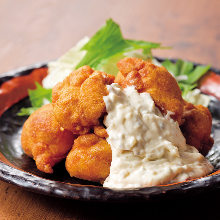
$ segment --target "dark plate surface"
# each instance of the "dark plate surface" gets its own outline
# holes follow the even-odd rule
[[[119,202],[154,200],[165,198],[174,198],[180,195],[196,194],[206,191],[220,189],[220,172],[217,171],[220,169],[220,102],[215,99],[212,100],[209,107],[213,117],[213,127],[212,132],[215,142],[207,157],[214,167],[214,174],[209,176],[192,181],[186,182],[163,186],[151,187],[133,190],[123,190],[119,191],[107,189],[96,183],[85,181],[75,178],[70,178],[64,166],[64,161],[54,167],[54,174],[46,174],[41,172],[37,169],[33,160],[25,155],[21,149],[20,136],[23,123],[28,118],[24,117],[20,117],[16,115],[20,108],[26,106],[30,105],[29,99],[27,98],[12,106],[9,110],[4,113],[0,119],[0,158],[3,158],[2,163],[0,160],[0,179],[34,192],[64,198],[75,199],[77,200]],[[0,75],[0,85],[4,82],[16,76],[29,74],[33,69],[45,66],[45,63],[24,68]],[[220,71],[213,69],[216,73],[220,74]]]

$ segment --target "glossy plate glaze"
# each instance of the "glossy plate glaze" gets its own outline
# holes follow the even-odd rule
[[[0,117],[0,179],[34,192],[58,197],[78,200],[118,202],[141,201],[152,200],[165,198],[172,198],[181,195],[194,194],[206,191],[220,189],[220,106],[220,102],[213,98],[210,103],[209,108],[213,116],[213,127],[212,132],[215,142],[207,157],[215,168],[212,174],[208,176],[190,181],[174,184],[162,186],[150,187],[132,190],[122,190],[120,191],[107,189],[96,183],[86,181],[75,178],[70,178],[66,170],[65,171],[64,161],[54,167],[54,174],[46,174],[41,172],[37,169],[33,160],[25,155],[21,148],[20,137],[22,126],[27,117],[21,117],[17,116],[17,113],[21,107],[30,106],[29,98],[27,98],[14,105]],[[43,63],[24,68],[0,75],[0,86],[4,82],[14,77],[24,75],[30,74],[34,69],[46,66],[47,64]],[[212,70],[220,75],[220,71],[212,69]]]

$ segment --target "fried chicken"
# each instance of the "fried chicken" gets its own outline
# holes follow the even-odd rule
[[[103,182],[109,174],[112,157],[111,147],[106,140],[108,134],[103,124],[103,120],[106,115],[106,109],[103,96],[109,95],[106,86],[114,82],[114,76],[109,75],[99,71],[95,71],[87,65],[74,71],[60,83],[55,86],[52,91],[52,103],[42,107],[31,115],[25,123],[23,129],[21,139],[22,147],[27,155],[34,158],[38,169],[47,173],[52,173],[54,165],[66,157],[66,169],[71,176],[96,182]],[[170,73],[163,67],[159,67],[138,58],[125,58],[118,62],[119,73],[116,78],[115,82],[124,88],[133,85],[139,93],[148,92],[161,112],[165,114],[169,113],[172,118],[179,123],[181,129],[186,139],[187,144],[194,146],[205,155],[213,144],[213,140],[210,136],[212,119],[209,110],[202,106],[195,106],[189,103],[185,102],[182,98],[180,89],[176,81]]]
[[[97,182],[103,182],[109,174],[112,157],[111,147],[104,138],[99,137],[94,134],[85,134],[87,135],[82,135],[77,138],[74,142],[73,148],[68,155],[66,161],[66,168],[70,175],[78,178],[92,181]]]
[[[108,136],[108,134],[106,130],[103,125],[96,125],[98,126],[94,126],[94,133],[98,136],[103,138],[107,138]]]
[[[53,114],[52,104],[49,104],[42,107],[36,111],[28,118],[24,124],[21,136],[21,142],[24,152],[35,160],[37,168],[43,172],[48,173],[53,173],[52,167],[64,158],[65,158],[68,152],[71,148],[73,144],[75,136],[71,132],[64,129],[60,127]]]
[[[180,127],[184,136],[186,139],[187,144],[191,145],[197,148],[198,151],[204,155],[206,155],[211,148],[214,142],[212,137],[210,137],[212,124],[212,118],[211,114],[207,108],[201,105],[194,105],[190,103],[186,102],[185,103],[184,107],[183,118],[184,122]]]
[[[120,60],[117,65],[120,71],[117,76],[115,82],[124,88],[128,86],[134,85],[139,93],[146,92],[150,93],[151,96],[157,106],[165,115],[168,111],[172,113],[171,116],[174,120],[178,121],[180,125],[182,121],[183,106],[184,102],[182,98],[181,91],[176,81],[170,73],[163,67],[159,67],[154,65],[155,64],[150,63],[138,58],[125,58]]]
[[[75,71],[72,72],[69,76],[65,78],[63,82],[59,83],[53,88],[52,99],[54,113],[57,120],[63,128],[71,131],[75,134],[84,134],[88,133],[93,126],[99,125],[99,119],[105,112],[105,104],[102,96],[106,96],[108,92],[106,88],[106,85],[113,83],[115,77],[99,71],[94,71],[88,66],[84,66]]]

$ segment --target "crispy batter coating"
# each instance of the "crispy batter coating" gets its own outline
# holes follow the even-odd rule
[[[108,136],[108,134],[106,130],[103,125],[97,125],[99,126],[94,126],[94,133],[98,136],[103,138],[107,138]]]
[[[187,144],[191,145],[197,148],[199,152],[203,154],[204,155],[206,155],[211,148],[213,144],[213,138],[210,137],[212,124],[212,118],[211,114],[207,108],[201,105],[194,105],[190,103],[186,102],[185,101],[183,117],[184,121],[184,122],[180,127],[186,140]]]
[[[63,82],[59,83],[53,88],[52,99],[54,113],[56,118],[60,125],[66,129],[71,131],[75,134],[85,134],[89,132],[92,127],[99,124],[99,118],[106,112],[103,96],[106,96],[108,93],[106,85],[113,83],[115,77],[99,71],[93,71],[89,66],[84,66],[73,72],[69,76],[65,78]]]
[[[66,168],[70,175],[78,178],[102,183],[109,174],[112,157],[112,153],[111,148],[106,139],[108,135],[102,122],[106,112],[105,104],[103,99],[108,93],[106,86],[114,82],[115,77],[99,71],[95,71],[88,66],[84,66],[73,72],[60,83],[53,88],[52,97],[52,103],[44,106],[32,114],[25,123],[22,132],[21,139],[23,151],[35,160],[38,169],[49,174],[53,172],[53,166],[67,156],[66,161]],[[139,92],[149,92],[155,103],[163,113],[172,112],[171,117],[181,125],[181,129],[186,139],[187,144],[194,146],[205,155],[209,150],[213,144],[213,140],[210,136],[211,130],[212,118],[208,109],[202,106],[195,106],[189,103],[185,102],[182,98],[180,89],[176,81],[172,76],[165,68],[156,66],[150,63],[137,58],[123,58],[118,64],[119,72],[115,81],[123,87],[134,85]],[[76,140],[76,135],[80,135]]]
[[[68,155],[66,161],[66,168],[70,175],[78,178],[98,182],[103,182],[109,174],[112,157],[111,147],[110,146],[105,139],[101,138],[94,134],[85,134],[87,135],[82,135],[77,138],[74,142],[73,148]]]
[[[42,107],[33,113],[26,121],[23,127],[21,138],[22,147],[24,151],[28,156],[33,157],[36,163],[37,168],[42,171],[46,173],[53,173],[52,167],[64,158],[65,158],[68,152],[71,148],[73,144],[75,136],[69,131],[62,129],[58,123],[55,119],[53,112],[52,104],[49,104]]]
[[[125,88],[126,86],[134,85],[138,92],[148,92],[151,96],[155,103],[165,115],[169,111],[175,113],[170,116],[175,120],[181,125],[182,120],[183,106],[184,102],[182,98],[181,91],[176,81],[170,73],[163,67],[159,67],[154,65],[155,64],[150,63],[138,58],[125,58],[120,60],[117,65],[120,71],[117,76],[115,82]]]

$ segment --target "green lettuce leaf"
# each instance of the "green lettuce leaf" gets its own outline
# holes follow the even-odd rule
[[[185,80],[180,80],[187,84],[193,84],[197,82],[203,75],[207,73],[207,72],[210,68],[210,66],[208,64],[207,66],[199,65],[194,68],[194,64],[193,63],[188,61],[184,61],[180,59],[177,60],[176,63],[171,62],[170,60],[166,59],[166,60],[162,62],[162,65],[171,73],[176,77],[179,76],[183,76],[185,75],[187,79]]]
[[[170,60],[166,59],[166,60],[162,62],[162,65],[171,73],[175,76],[177,76],[178,70],[178,65],[175,64],[177,63],[172,63]]]
[[[29,116],[30,115],[40,107],[29,107],[27,108],[22,108],[21,107],[20,112],[17,113],[18,116]]]
[[[29,97],[32,107],[25,108],[21,108],[20,110],[21,111],[16,114],[19,116],[23,116],[32,114],[32,113],[45,104],[45,99],[47,102],[51,102],[52,100],[52,89],[46,89],[41,86],[37,81],[35,84],[36,85],[36,89],[34,90],[28,90],[28,93]]]
[[[121,32],[119,25],[115,23],[112,19],[106,20],[106,25],[101,28],[89,41],[87,44],[82,47],[82,51],[83,50],[87,51],[86,54],[78,64],[77,63],[76,69],[84,65],[88,65],[95,69],[101,70],[102,65],[112,61],[113,57],[121,57],[124,53],[136,50],[142,49],[144,54],[151,56],[151,49],[161,48],[161,43],[155,43],[143,41],[133,40],[124,39]]]
[[[36,89],[34,90],[28,90],[29,97],[32,105],[34,107],[41,107],[44,103],[44,101],[45,99],[49,101],[50,103],[52,100],[52,89],[48,89],[44,88],[37,82],[34,84],[36,85]]]
[[[187,74],[188,76],[188,78],[185,82],[185,83],[190,84],[196,83],[203,75],[207,73],[207,72],[210,68],[210,66],[208,65],[206,66],[197,66],[194,70]]]
[[[179,82],[178,84],[182,92],[182,96],[184,97],[188,94],[187,93],[191,91],[195,88],[196,88],[197,84],[192,84],[192,85]]]
[[[196,88],[198,84],[198,80],[205,74],[207,73],[210,68],[209,64],[208,66],[199,65],[195,67],[193,63],[188,61],[184,61],[180,59],[178,59],[176,63],[174,63],[167,59],[168,60],[163,61],[162,64],[169,72],[173,74],[173,75],[176,79],[181,89],[183,98],[189,101],[195,100],[197,102],[193,104],[198,104],[200,98],[206,100],[204,103],[207,103],[207,98],[203,95],[198,93],[198,91],[194,92],[193,92],[195,88]],[[195,97],[193,98],[192,96],[196,96],[196,99]]]

